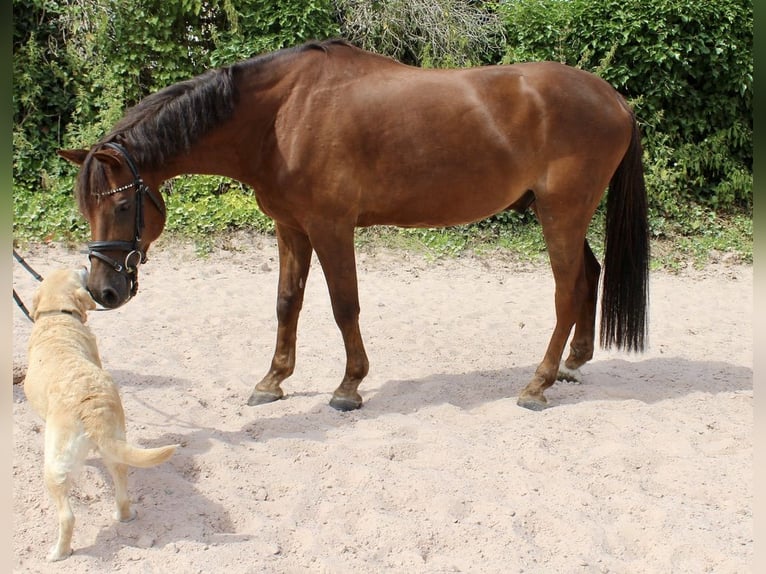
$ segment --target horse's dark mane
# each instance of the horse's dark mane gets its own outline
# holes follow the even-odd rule
[[[254,57],[232,65],[210,70],[194,78],[171,85],[146,97],[127,111],[125,115],[99,143],[118,141],[129,148],[137,165],[150,169],[160,166],[168,159],[187,150],[201,137],[232,116],[238,100],[236,78],[238,70],[258,68],[293,54],[314,50],[326,51],[329,45],[346,45],[342,40],[330,40],[322,42],[312,42]]]
[[[94,149],[107,142],[115,141],[124,145],[129,149],[136,165],[144,169],[155,169],[170,159],[188,150],[200,138],[233,115],[238,99],[236,79],[240,71],[251,71],[292,55],[314,50],[328,52],[329,46],[336,45],[349,46],[344,40],[328,40],[321,42],[311,42],[258,56],[230,65],[207,71],[193,78],[169,86],[145,97],[134,106],[128,109],[123,118],[95,145]],[[93,158],[89,156],[80,172],[80,179],[78,183],[78,198],[81,208],[85,208],[90,199],[82,195],[86,189],[102,189],[107,183],[102,169],[93,169]]]
[[[240,67],[244,68],[256,66],[261,66],[290,55],[297,54],[313,50],[316,50],[328,53],[331,46],[341,46],[352,47],[346,40],[340,39],[331,39],[329,40],[308,42],[297,46],[263,54],[237,63],[234,67]]]
[[[194,78],[174,84],[146,97],[127,111],[125,115],[99,143],[117,141],[130,148],[134,161],[140,166],[151,169],[160,165],[170,157],[189,149],[197,139],[231,116],[235,107],[237,96],[230,66],[210,70]]]

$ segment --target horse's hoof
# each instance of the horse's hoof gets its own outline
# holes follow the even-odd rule
[[[331,407],[337,410],[342,412],[346,412],[354,410],[361,408],[362,404],[362,400],[356,400],[352,399],[333,396],[329,403]]]
[[[517,405],[524,408],[534,411],[540,411],[545,410],[548,406],[547,402],[544,398],[540,399],[535,398],[531,397],[519,397],[517,401]]]
[[[283,393],[274,393],[257,390],[254,390],[249,399],[247,403],[250,406],[256,406],[271,403],[279,400],[284,397]]]

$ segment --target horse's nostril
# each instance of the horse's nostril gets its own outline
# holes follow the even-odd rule
[[[119,303],[119,299],[117,291],[110,287],[106,287],[101,292],[101,302],[103,306],[111,308],[116,307]]]

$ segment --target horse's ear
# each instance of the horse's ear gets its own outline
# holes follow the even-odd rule
[[[94,152],[94,158],[111,166],[116,168],[120,166],[122,162],[121,156],[115,150],[111,149],[101,149],[101,150]]]
[[[73,150],[57,150],[58,155],[77,165],[82,165],[90,151],[83,149],[75,149]],[[118,153],[110,149],[105,149],[94,152],[95,158],[114,167],[118,167],[121,163],[121,159]]]
[[[74,150],[57,150],[57,154],[61,157],[77,165],[82,165],[88,153],[88,150],[80,149],[76,149]]]

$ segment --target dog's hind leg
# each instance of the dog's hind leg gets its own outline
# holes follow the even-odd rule
[[[75,520],[69,498],[73,476],[77,471],[88,450],[86,441],[72,440],[71,434],[56,432],[55,425],[47,424],[45,438],[44,475],[46,487],[57,508],[57,512],[59,529],[57,542],[51,549],[47,557],[49,561],[58,561],[67,558],[72,552],[71,543]]]
[[[131,508],[128,492],[127,481],[128,465],[105,459],[103,460],[112,477],[114,485],[116,506],[115,519],[121,522],[131,522],[136,516],[136,511]]]

